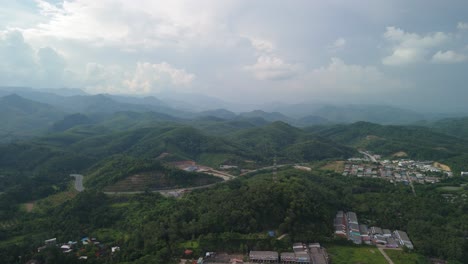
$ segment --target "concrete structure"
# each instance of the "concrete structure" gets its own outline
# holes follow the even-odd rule
[[[383,232],[381,228],[379,227],[374,227],[376,226],[372,227],[371,227],[370,231],[371,230],[370,234],[371,232],[371,235],[383,235]]]
[[[279,255],[278,252],[270,251],[250,251],[249,257],[251,262],[256,263],[278,263],[279,259]]]
[[[396,238],[400,244],[401,246],[405,246],[410,249],[413,249],[414,247],[408,236],[406,232],[398,230],[397,229],[394,233],[394,234]]]
[[[347,236],[347,227],[346,222],[343,211],[338,211],[334,221],[335,233],[338,236],[346,238]]]

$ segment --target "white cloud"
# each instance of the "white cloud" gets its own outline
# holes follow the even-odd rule
[[[257,58],[256,64],[245,66],[244,69],[252,73],[256,79],[261,80],[277,80],[288,79],[292,77],[297,74],[300,69],[301,68],[297,65],[284,62],[280,57],[264,55]]]
[[[457,24],[457,28],[461,30],[467,30],[468,28],[468,23],[464,22],[460,22]]]
[[[86,79],[85,84],[87,90],[93,93],[121,93],[148,94],[168,89],[178,89],[181,87],[186,87],[191,85],[195,78],[195,75],[187,72],[183,69],[178,69],[165,62],[155,64],[147,62],[138,62],[134,69],[124,69],[120,66],[116,65],[104,66],[97,63],[88,63],[86,69]]]
[[[195,77],[195,75],[187,72],[183,69],[177,69],[165,62],[159,63],[160,64],[143,63],[139,62],[134,73],[128,79],[124,80],[124,85],[128,87],[130,92],[139,93],[148,93],[165,89],[172,86],[186,86],[191,84]]]
[[[60,5],[56,5],[40,0],[35,0],[42,15],[48,17],[47,21],[25,30],[24,33],[27,38],[38,40],[48,38],[86,42],[98,46],[115,46],[123,49],[142,48],[151,48],[163,46],[177,47],[183,49],[194,43],[209,43],[216,44],[232,41],[226,34],[226,26],[223,19],[226,10],[232,5],[230,1],[225,1],[221,3],[205,0],[195,1],[163,1],[141,0],[128,1],[120,0],[85,0],[65,1]]]
[[[460,54],[455,52],[451,50],[450,50],[443,52],[444,51],[439,51],[433,55],[432,60],[432,62],[439,63],[448,63],[446,64],[455,63],[459,63],[467,60],[467,56],[463,55],[465,54]]]
[[[392,46],[392,55],[382,58],[382,63],[386,65],[398,65],[416,63],[424,61],[432,48],[437,47],[447,42],[451,39],[451,35],[442,32],[430,33],[425,35],[421,35],[413,33],[409,33],[405,32],[401,29],[393,27],[387,27],[384,37]]]
[[[28,44],[24,39],[22,33],[18,31],[5,31],[0,36],[0,67],[0,75],[1,85],[9,85],[32,86],[40,87],[44,86],[55,87],[65,86],[69,82],[65,77],[65,72],[69,78],[71,73],[66,67],[66,62],[63,56],[54,49],[50,47],[35,49]]]
[[[342,49],[346,46],[347,41],[343,38],[337,38],[339,39],[335,40],[333,44],[328,47],[328,49],[334,52],[335,52]]]
[[[389,79],[379,70],[375,67],[371,66],[366,66],[347,64],[339,58],[332,58],[328,66],[312,70],[308,75],[309,85],[313,84],[314,87],[318,87],[326,93],[333,92],[333,91],[345,94],[370,93],[377,91],[386,89],[390,87],[394,89],[398,88],[400,85],[399,83]]]
[[[249,38],[253,47],[259,52],[262,53],[268,53],[273,52],[274,48],[274,46],[272,42],[263,39],[255,38]]]

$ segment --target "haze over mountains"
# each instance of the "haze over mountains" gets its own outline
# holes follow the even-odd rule
[[[268,122],[281,121],[297,126],[303,126],[348,123],[363,121],[384,124],[425,124],[445,118],[462,116],[462,113],[422,113],[385,105],[342,105],[318,103],[307,103],[290,105],[281,103],[265,105],[242,105],[224,102],[222,100],[199,94],[161,94],[161,98],[154,96],[141,97],[105,94],[90,95],[79,89],[37,89],[22,87],[0,87],[0,94],[1,121],[5,124],[2,129],[3,141],[9,140],[11,133],[21,131],[17,136],[21,138],[33,135],[53,127],[56,122],[67,122],[80,116],[63,117],[79,113],[93,115],[95,120],[100,115],[108,115],[120,112],[159,113],[158,117],[153,116],[152,118],[176,122],[190,122],[190,120],[247,121],[260,126]]]

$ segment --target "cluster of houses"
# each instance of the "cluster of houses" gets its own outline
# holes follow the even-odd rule
[[[344,176],[368,177],[385,179],[391,182],[400,182],[408,184],[410,181],[423,184],[426,183],[435,183],[440,181],[440,176],[445,175],[449,177],[453,176],[452,172],[443,170],[435,167],[433,161],[418,161],[401,159],[397,160],[385,160],[381,161],[377,159],[373,161],[367,158],[350,158],[345,164],[342,174]],[[373,157],[379,157],[377,154]],[[436,176],[438,173],[439,177]]]
[[[69,241],[65,243],[58,243],[56,238],[49,239],[44,241],[44,245],[38,248],[37,251],[40,252],[48,248],[57,247],[63,252],[61,253],[67,254],[75,252],[79,260],[85,260],[88,258],[85,253],[86,249],[84,248],[89,245],[98,248],[95,252],[95,257],[102,257],[108,255],[109,251],[109,248],[103,244],[102,244],[95,238],[83,237],[80,242],[76,241]],[[117,246],[115,247],[111,247],[111,253],[113,254],[121,250]]]
[[[294,252],[284,252],[280,254],[275,251],[250,251],[249,258],[251,263],[270,263],[293,264],[325,264],[329,263],[329,257],[325,249],[318,243],[312,243],[307,245],[303,243],[295,243],[292,248]]]
[[[389,248],[396,248],[404,246],[412,250],[414,247],[406,232],[399,230],[391,231],[388,229],[384,229],[374,226],[369,228],[367,225],[359,224],[356,213],[352,212],[348,212],[338,211],[334,220],[335,234],[340,237],[346,238],[357,244],[361,244],[363,243],[371,245],[371,244],[378,245],[376,244],[384,245]]]

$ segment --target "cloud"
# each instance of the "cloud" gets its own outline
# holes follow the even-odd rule
[[[426,57],[432,48],[440,46],[451,39],[450,35],[442,32],[430,33],[425,35],[421,35],[414,33],[409,33],[405,32],[401,29],[393,27],[387,27],[384,37],[392,46],[392,54],[383,58],[382,63],[386,65],[399,65],[417,63],[425,61]]]
[[[464,22],[460,22],[457,24],[457,28],[461,30],[468,30],[468,23]]]
[[[252,73],[256,79],[261,80],[282,80],[291,78],[298,73],[300,67],[297,65],[284,62],[282,59],[273,55],[271,56],[263,55],[257,58],[256,64],[245,66],[244,65],[244,69]]]
[[[335,52],[342,49],[346,46],[347,41],[343,38],[339,38],[335,40],[333,44],[328,47],[329,50],[333,52]]]
[[[432,60],[432,62],[437,63],[444,63],[448,64],[453,63],[458,63],[463,62],[467,60],[467,56],[466,56],[463,54],[456,53],[455,51],[450,50],[443,52],[444,51],[439,51],[433,55]]]
[[[243,66],[243,70],[251,73],[255,79],[264,81],[265,80],[282,80],[289,79],[296,75],[300,70],[300,66],[296,64],[288,63],[278,55],[274,44],[270,41],[263,39],[251,37],[247,37],[250,41],[252,46],[255,50],[257,59],[255,64]]]
[[[88,63],[86,69],[86,80],[85,84],[88,91],[95,93],[121,93],[148,94],[168,89],[178,89],[181,87],[186,87],[191,85],[195,78],[195,75],[187,72],[183,69],[178,69],[165,62],[155,64],[147,62],[138,62],[134,69],[124,69],[120,66],[116,65],[105,66],[97,63]]]
[[[364,66],[353,64],[347,64],[339,58],[333,57],[327,66],[314,69],[307,75],[308,85],[318,88],[324,93],[337,93],[341,95],[352,94],[362,94],[377,93],[388,88],[397,89],[402,86],[400,82],[387,78],[380,70],[373,66]]]
[[[120,0],[85,0],[65,1],[58,6],[42,0],[36,0],[37,6],[42,14],[48,18],[48,20],[24,31],[28,38],[40,39],[48,38],[86,42],[98,46],[115,46],[123,49],[142,48],[152,48],[164,46],[176,47],[183,50],[192,43],[217,43],[231,40],[225,33],[226,27],[222,19],[225,12],[232,5],[229,0],[222,3],[204,0],[194,2],[186,0],[178,1],[163,1],[141,0],[128,1]],[[203,10],[197,13],[193,10]]]
[[[25,41],[21,32],[17,31],[5,31],[0,37],[0,67],[0,75],[2,82],[0,85],[41,86],[49,86],[56,87],[66,85],[67,81],[64,79],[65,73],[70,74],[66,67],[66,62],[62,55],[58,53],[55,49],[48,47],[41,48],[37,50],[32,47]]]
[[[253,38],[249,38],[253,47],[259,52],[262,53],[269,53],[273,52],[274,48],[274,46],[272,42],[263,39]]]
[[[134,73],[128,79],[124,80],[124,85],[128,87],[130,92],[139,93],[148,93],[156,91],[160,91],[172,86],[185,86],[190,85],[195,78],[195,74],[188,73],[183,69],[177,69],[165,62],[159,63],[160,64],[143,63],[139,62]]]

